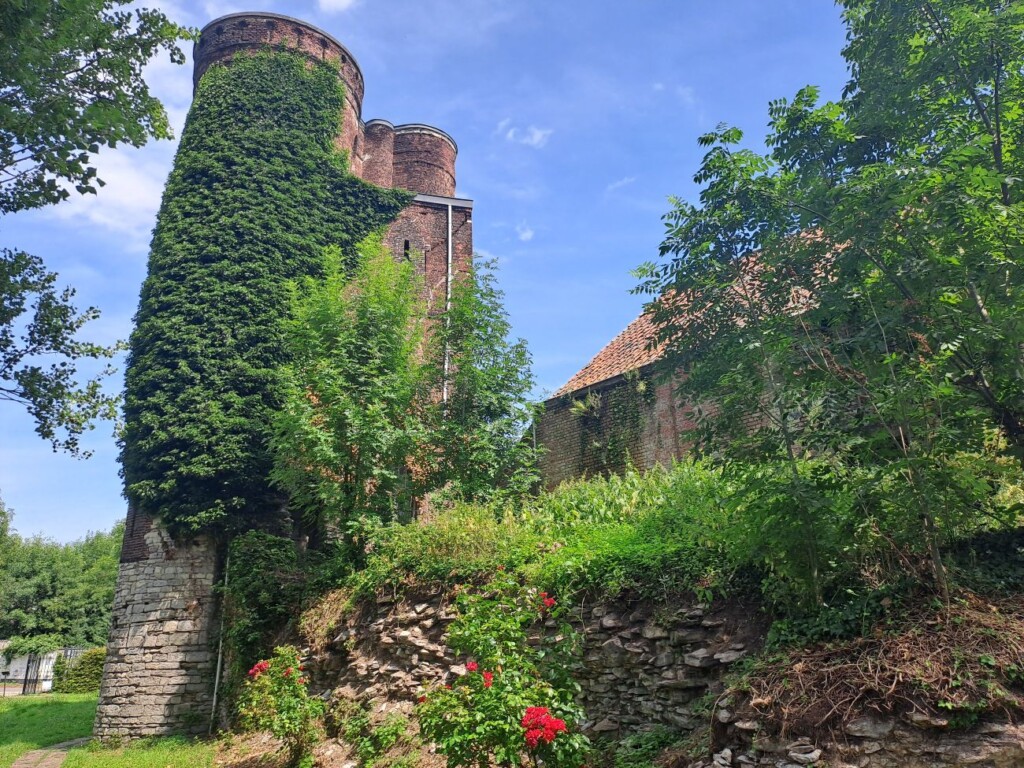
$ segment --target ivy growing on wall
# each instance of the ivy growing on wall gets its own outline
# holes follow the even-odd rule
[[[238,55],[230,66],[214,65],[202,78],[188,118],[159,213],[131,345],[126,380],[126,428],[122,460],[127,499],[137,511],[158,516],[176,534],[281,526],[285,499],[267,484],[272,462],[266,445],[270,416],[279,406],[279,370],[287,362],[282,327],[289,308],[288,284],[299,277],[319,274],[324,247],[336,245],[346,259],[354,260],[356,244],[391,221],[411,198],[407,192],[379,189],[348,174],[344,156],[333,147],[342,115],[343,89],[335,68],[286,52]]]
[[[623,471],[634,459],[633,453],[640,444],[646,414],[653,400],[654,392],[650,378],[636,369],[624,373],[622,381],[601,391],[590,391],[582,398],[574,399],[570,405],[570,412],[580,420],[580,446],[581,468],[588,474],[609,474]]]

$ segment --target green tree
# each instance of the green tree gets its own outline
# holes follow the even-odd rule
[[[108,532],[91,533],[81,540],[64,545],[41,537],[23,537],[11,532],[0,543],[0,638],[44,639],[50,645],[99,645],[105,643],[108,633],[124,525],[120,524]]]
[[[700,140],[710,148],[695,179],[703,188],[698,206],[677,200],[666,218],[665,261],[641,267],[642,290],[664,298],[652,305],[670,365],[687,371],[682,393],[695,406],[705,446],[728,457],[769,462],[788,483],[787,525],[796,517],[806,523],[791,545],[805,557],[804,589],[821,601],[824,572],[845,543],[894,550],[894,558],[924,556],[939,591],[947,590],[938,544],[979,524],[991,507],[997,476],[962,470],[985,465],[974,457],[1024,449],[1024,325],[1019,294],[1024,262],[1024,211],[1021,207],[1024,13],[1018,3],[975,0],[843,0],[851,78],[841,101],[821,104],[813,87],[770,105],[769,154],[738,148],[741,132],[724,126]],[[765,513],[752,530],[770,534],[784,510],[754,501],[746,511]],[[834,482],[855,491],[854,507],[836,501]],[[780,483],[760,476],[747,487],[777,494]],[[827,462],[832,480],[822,488],[820,462]]]
[[[339,132],[344,95],[336,67],[283,51],[236,56],[231,66],[213,65],[201,79],[162,200],[130,348],[125,397],[126,433],[121,458],[128,501],[137,511],[161,518],[174,533],[236,531],[263,526],[279,531],[287,525],[286,496],[268,484],[273,461],[268,446],[273,415],[282,405],[282,371],[290,357],[284,341],[291,281],[322,274],[324,248],[337,245],[348,268],[356,263],[356,244],[391,221],[410,199],[406,192],[379,189],[350,175],[332,141]]]
[[[528,399],[534,383],[531,368],[531,356],[524,340],[510,338],[511,329],[492,263],[481,263],[454,285],[449,309],[439,317],[430,337],[427,380],[433,393],[441,392],[441,399],[433,398],[431,452],[422,461],[433,466],[433,487],[446,489],[449,495],[464,500],[483,500],[499,492],[525,492],[536,482],[534,445],[522,437],[535,413]]]
[[[360,263],[350,278],[336,250],[327,250],[326,280],[306,280],[298,287],[288,337],[293,362],[285,374],[285,406],[276,418],[273,445],[276,459],[272,480],[288,494],[291,504],[316,520],[322,516],[339,523],[363,513],[382,519],[410,519],[413,499],[426,490],[424,472],[414,472],[413,455],[429,430],[419,396],[424,388],[424,367],[421,361],[425,313],[411,262],[397,262],[376,237],[363,245]]]
[[[53,204],[67,198],[71,192],[94,193],[101,184],[92,159],[101,146],[140,146],[150,139],[172,137],[164,107],[150,93],[142,77],[143,66],[163,50],[177,63],[185,62],[178,43],[190,34],[154,9],[123,10],[129,0],[14,0],[0,6],[0,151],[0,215]],[[40,258],[5,247],[0,250],[0,399],[23,404],[36,421],[37,432],[57,449],[79,454],[79,437],[98,418],[111,418],[116,399],[101,392],[101,380],[110,370],[79,385],[75,362],[84,358],[110,358],[118,349],[79,341],[76,333],[99,313],[92,307],[80,313],[71,302],[73,289],[56,290],[56,275],[46,270]]]
[[[310,518],[339,524],[364,515],[383,520],[411,520],[415,504],[429,493],[443,491],[448,498],[485,499],[503,488],[522,490],[533,480],[533,448],[521,438],[530,413],[526,400],[532,381],[525,342],[508,340],[509,327],[491,271],[486,268],[461,277],[452,292],[451,307],[428,323],[419,283],[409,262],[398,263],[376,238],[364,244],[361,262],[351,279],[343,272],[336,253],[328,251],[327,281],[307,280],[297,290],[289,336],[292,364],[286,371],[285,406],[276,419],[273,443],[276,459],[273,479],[288,495],[291,503]]]
[[[113,419],[116,415],[117,398],[104,393],[101,388],[102,378],[113,371],[108,367],[102,375],[79,385],[75,360],[109,358],[119,349],[77,340],[77,331],[100,314],[93,306],[80,313],[72,303],[74,289],[56,289],[57,275],[46,270],[40,258],[22,252],[2,249],[0,253],[0,399],[17,403],[25,407],[35,420],[37,433],[57,449],[88,456],[79,449],[79,438],[98,418]],[[57,362],[43,362],[56,356]]]

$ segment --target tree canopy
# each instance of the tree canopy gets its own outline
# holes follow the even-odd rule
[[[163,50],[176,64],[185,62],[178,43],[191,35],[158,11],[146,9],[126,10],[129,0],[17,0],[0,6],[0,148],[0,216],[65,200],[72,192],[95,193],[103,181],[97,177],[94,157],[101,147],[140,146],[150,139],[172,137],[165,109],[150,92],[142,76],[143,67]],[[81,341],[76,337],[84,325],[99,314],[92,306],[80,312],[73,304],[74,289],[57,289],[57,278],[38,257],[13,248],[0,248],[0,399],[22,404],[35,419],[38,433],[56,448],[79,454],[79,438],[95,419],[113,417],[116,399],[101,390],[101,380],[110,370],[80,385],[75,362],[84,358],[110,358],[118,349]]]
[[[124,524],[119,524],[108,532],[91,533],[81,540],[64,545],[41,537],[23,537],[10,530],[11,514],[0,512],[0,639],[18,638],[32,647],[47,649],[64,645],[103,645],[106,641],[113,601]]]
[[[681,390],[696,411],[704,447],[726,458],[778,462],[779,473],[748,478],[753,493],[776,499],[750,531],[756,537],[786,521],[793,546],[769,567],[791,570],[819,599],[831,565],[816,549],[854,540],[927,558],[940,590],[945,584],[938,544],[979,524],[990,524],[1000,470],[1018,470],[1024,448],[1024,306],[1020,297],[1024,264],[1024,120],[1024,8],[1019,3],[982,0],[842,0],[851,77],[840,100],[821,103],[815,87],[771,103],[767,154],[740,147],[742,132],[723,125],[700,140],[709,150],[695,179],[703,188],[697,205],[675,199],[659,263],[642,266],[640,290],[662,298],[651,305],[669,366],[687,371]]]

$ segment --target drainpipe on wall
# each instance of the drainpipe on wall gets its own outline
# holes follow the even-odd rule
[[[446,331],[450,326],[450,317],[452,289],[453,246],[452,237],[452,228],[453,212],[452,205],[449,201],[447,205],[447,256],[445,318]],[[448,383],[450,360],[449,342],[446,338],[443,361],[442,402],[447,406],[448,398]]]
[[[211,717],[208,734],[214,733],[217,716],[217,707],[219,687],[222,669],[224,628],[225,622],[225,604],[228,584],[230,560],[230,549],[226,555],[223,588],[221,599],[221,610],[216,667],[213,693]]]

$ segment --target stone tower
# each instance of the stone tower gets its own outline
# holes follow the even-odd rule
[[[129,507],[95,731],[97,737],[138,737],[163,734],[208,732],[213,721],[219,685],[219,608],[215,587],[222,574],[222,553],[213,541],[200,537],[187,541],[176,541],[152,518]],[[335,145],[347,154],[351,173],[377,186],[407,189],[416,195],[389,228],[385,242],[397,259],[414,259],[423,280],[429,310],[435,313],[444,310],[454,281],[472,264],[472,201],[455,197],[455,161],[458,147],[447,133],[426,124],[394,125],[384,120],[362,121],[363,76],[352,54],[330,35],[302,21],[277,14],[254,12],[227,15],[206,24],[193,50],[195,86],[213,63],[228,64],[239,51],[286,50],[337,64],[346,94],[341,130]]]

